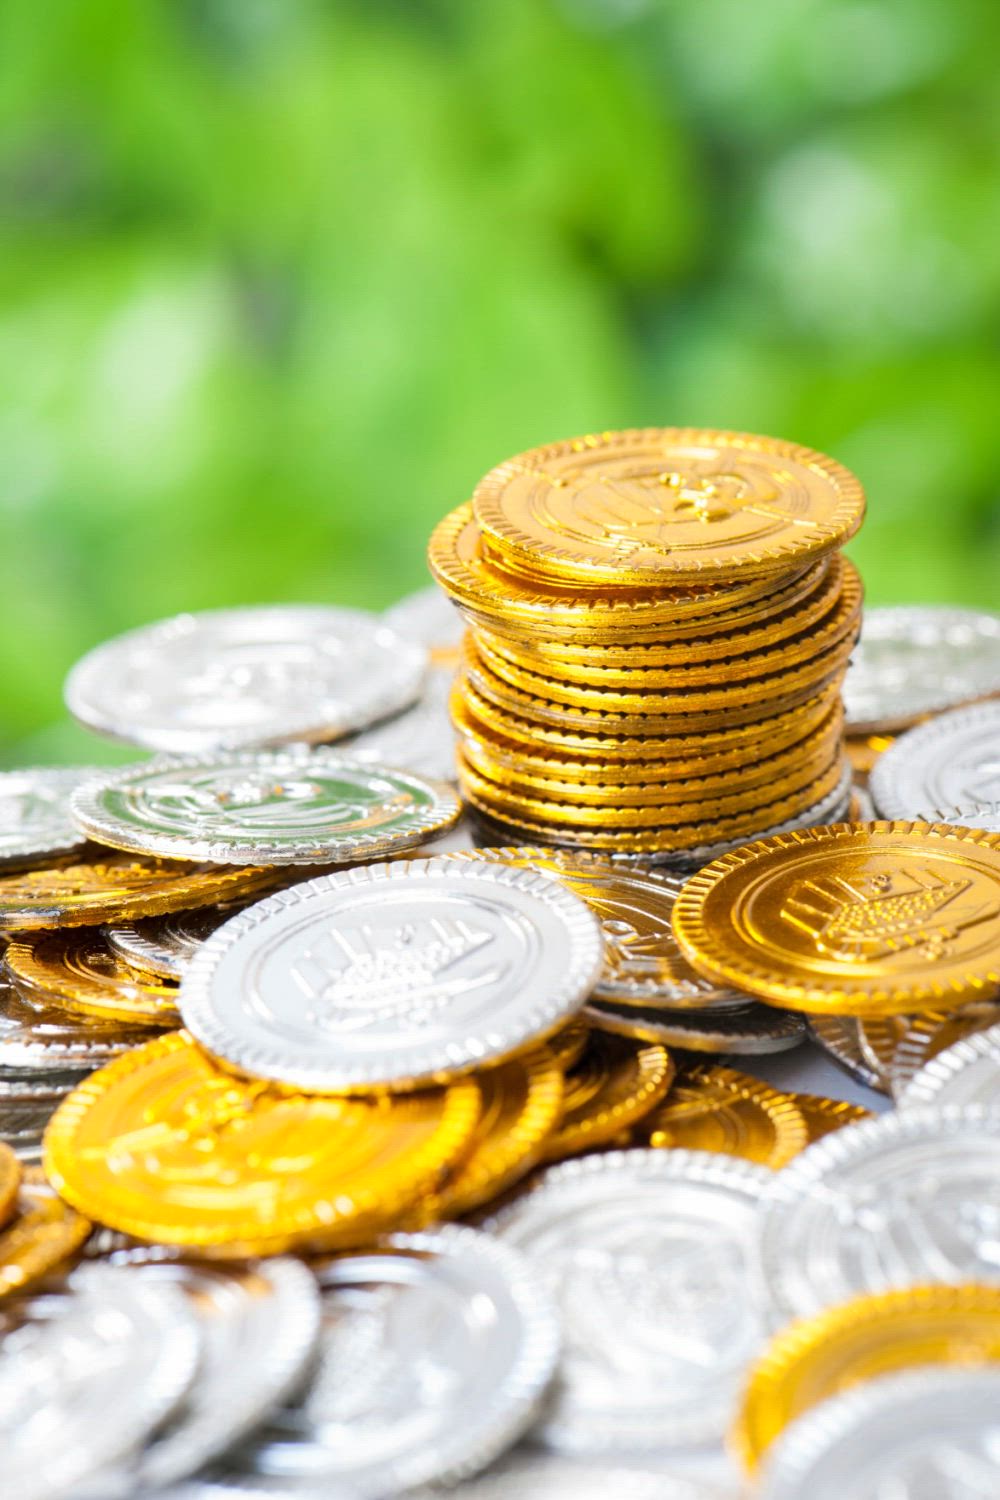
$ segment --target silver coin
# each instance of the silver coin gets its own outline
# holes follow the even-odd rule
[[[69,800],[72,793],[95,773],[91,768],[32,768],[0,772],[0,864],[18,864],[42,858],[71,854],[80,849],[85,841],[69,812]]]
[[[643,1468],[596,1464],[592,1461],[575,1460],[553,1452],[533,1451],[524,1446],[490,1469],[451,1492],[456,1500],[738,1500],[737,1488],[723,1487],[709,1481],[651,1464],[647,1458]],[[417,1491],[411,1500],[442,1500],[443,1492],[439,1489]]]
[[[53,1072],[89,1072],[149,1038],[150,1030],[73,1015],[54,1006],[36,1005],[16,990],[4,976],[0,976],[0,1078],[20,1077],[27,1073],[48,1075]]]
[[[881,1074],[870,1065],[861,1047],[858,1018],[849,1016],[815,1014],[804,1018],[808,1036],[853,1079],[867,1087],[885,1093],[885,1085]]]
[[[0,1317],[0,1449],[3,1455],[3,1500],[46,1500],[78,1493],[84,1484],[124,1458],[171,1414],[194,1379],[199,1353],[198,1328],[183,1297],[174,1288],[149,1284],[123,1270],[89,1264],[72,1273],[63,1292],[40,1293],[6,1305]]]
[[[692,1010],[680,1011],[651,1007],[626,1006],[593,999],[584,1008],[583,1017],[596,1028],[643,1040],[703,1052],[757,1055],[787,1051],[801,1044],[806,1036],[804,1019],[797,1012],[779,1010],[749,1000],[738,1009],[698,1011]]]
[[[899,1101],[912,1080],[931,1058],[962,1037],[1000,1025],[1000,1004],[994,999],[976,1003],[948,1013],[924,1012],[910,1017],[906,1033],[894,1052],[890,1073],[890,1085],[893,1097]]]
[[[515,1252],[476,1230],[450,1227],[422,1234],[395,1236],[368,1254],[336,1258],[316,1266],[324,1312],[318,1365],[306,1389],[227,1462],[234,1481],[247,1474],[314,1485],[337,1480],[365,1496],[385,1497],[419,1484],[451,1481],[484,1468],[528,1429],[555,1370],[560,1343],[556,1314],[534,1271]]]
[[[243,1071],[312,1091],[365,1092],[376,1086],[417,1087],[498,1060],[555,1030],[577,1011],[602,969],[603,945],[599,924],[585,904],[546,875],[443,856],[358,867],[282,890],[235,916],[201,947],[182,980],[179,1002],[185,1025],[209,1052]]]
[[[875,821],[877,817],[875,806],[869,791],[864,787],[855,783],[852,787],[850,803],[850,821],[857,822],[866,822]]]
[[[453,677],[451,671],[439,668],[431,672],[421,698],[403,713],[343,742],[345,753],[364,763],[399,767],[421,776],[436,780],[450,782],[456,780],[455,736],[448,709]]]
[[[1000,735],[1000,702],[989,702],[955,710],[919,725],[899,737],[881,756],[872,771],[869,784],[878,811],[883,817],[902,820],[915,818],[981,828],[1000,833],[1000,758],[996,749]]]
[[[101,1500],[155,1490],[191,1475],[248,1435],[301,1381],[317,1342],[320,1326],[320,1296],[315,1278],[303,1263],[286,1257],[231,1265],[183,1260],[169,1248],[145,1247],[114,1253],[111,1264],[128,1267],[141,1282],[178,1288],[189,1304],[201,1331],[202,1351],[194,1382],[175,1416],[114,1474],[103,1478]]]
[[[1000,1109],[1000,1024],[991,1028],[961,1039],[928,1061],[913,1077],[898,1098],[897,1105],[901,1110],[923,1105],[980,1105]]]
[[[671,925],[671,912],[684,880],[659,870],[622,866],[597,855],[535,846],[509,846],[475,850],[464,857],[538,870],[554,877],[586,902],[599,918],[605,941],[605,966],[592,998],[627,1004],[698,1010],[746,1008],[748,996],[720,988],[697,973],[680,952]]]
[[[55,1111],[80,1080],[77,1074],[51,1076],[46,1074],[44,1081],[0,1079],[0,1142],[11,1148],[24,1164],[33,1164],[39,1161],[44,1133]]]
[[[190,911],[171,913],[130,924],[106,928],[105,934],[112,949],[133,968],[159,978],[181,979],[185,968],[202,943],[246,903],[238,903],[223,907],[209,907]]]
[[[405,772],[369,766],[348,759],[331,749],[220,753],[199,759],[155,761],[89,782],[71,800],[78,825],[96,841],[124,850],[162,857],[241,865],[274,865],[340,863],[379,856],[417,845],[456,822],[462,807],[453,790]]]
[[[786,1429],[769,1453],[756,1495],[759,1500],[925,1500],[994,1500],[1000,1492],[1000,1374],[995,1367],[967,1369],[939,1365],[868,1380],[812,1408]]]
[[[401,599],[382,614],[383,623],[404,640],[421,645],[433,654],[456,653],[461,645],[464,632],[464,621],[444,591],[435,585],[431,585]]]
[[[69,711],[88,727],[144,748],[190,754],[300,740],[328,740],[355,731],[408,706],[420,694],[427,665],[427,651],[403,640],[374,616],[363,611],[314,605],[289,605],[220,610],[180,615],[130,632],[95,648],[72,668],[64,688]]]
[[[771,1172],[767,1168],[708,1152],[648,1149],[584,1157],[549,1169],[488,1226],[535,1264],[559,1302],[565,1346],[553,1394],[534,1439],[565,1453],[646,1450],[720,1440],[729,1422],[747,1364],[757,1354],[766,1330],[748,1275],[756,1239],[758,1207]]]
[[[866,608],[860,639],[847,670],[843,691],[848,730],[853,733],[867,733],[904,727],[924,715],[939,711],[1000,691],[1000,617],[988,613],[942,606]]]
[[[1000,1113],[980,1109],[916,1108],[849,1125],[815,1142],[772,1178],[761,1212],[760,1266],[776,1322],[810,1314],[857,1295],[926,1282],[996,1281],[1000,1273],[997,1249],[996,1206],[1000,1183]]]

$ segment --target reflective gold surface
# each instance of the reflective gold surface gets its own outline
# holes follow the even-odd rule
[[[178,1025],[177,999],[179,988],[176,982],[155,979],[131,967],[116,955],[103,934],[84,928],[63,932],[43,932],[10,943],[6,955],[7,966],[17,988],[35,1005],[65,1009],[75,1014],[128,1025]]]
[[[24,1170],[16,1201],[14,1216],[0,1232],[0,1298],[26,1289],[57,1268],[81,1246],[91,1232],[90,1222],[63,1202],[39,1168],[29,1167]]]
[[[567,1073],[563,1120],[557,1131],[548,1139],[543,1159],[552,1161],[613,1142],[646,1114],[666,1094],[676,1069],[664,1047],[592,1031],[585,1052]]]
[[[809,1141],[808,1127],[793,1095],[780,1093],[763,1082],[729,1068],[707,1064],[686,1067],[674,1082],[666,1099],[640,1124],[636,1143],[658,1148],[679,1148],[726,1153],[778,1170],[794,1157]]]

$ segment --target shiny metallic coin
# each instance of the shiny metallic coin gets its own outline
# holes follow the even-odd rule
[[[866,1058],[860,1044],[859,1029],[859,1018],[852,1016],[816,1015],[806,1017],[806,1026],[809,1037],[856,1081],[880,1092],[886,1092],[885,1081]]]
[[[183,1260],[165,1247],[146,1247],[114,1253],[110,1264],[130,1267],[131,1281],[179,1289],[197,1321],[202,1347],[195,1380],[174,1419],[128,1459],[108,1483],[109,1496],[120,1486],[129,1494],[144,1494],[191,1475],[241,1440],[289,1396],[301,1380],[315,1347],[320,1327],[320,1300],[317,1282],[305,1265],[288,1257],[225,1265]]]
[[[1000,1024],[1000,1002],[992,997],[985,1001],[971,1004],[955,1012],[926,1011],[912,1017],[906,1034],[894,1053],[891,1069],[890,1084],[894,1098],[899,1099],[913,1078],[929,1061],[961,1039]]]
[[[106,929],[105,935],[112,950],[134,969],[162,978],[180,980],[187,964],[203,942],[245,903],[221,907],[209,907],[191,911],[183,911]]]
[[[193,1381],[200,1351],[196,1320],[176,1288],[148,1283],[124,1270],[90,1264],[72,1273],[63,1292],[46,1292],[6,1305],[0,1319],[0,1444],[3,1454],[3,1500],[45,1500],[82,1493],[169,1417]]]
[[[728,1424],[744,1370],[761,1345],[766,1328],[748,1276],[757,1234],[758,1204],[771,1172],[766,1168],[704,1152],[636,1150],[580,1158],[548,1170],[489,1225],[502,1240],[527,1255],[547,1282],[561,1309],[565,1347],[555,1390],[535,1434],[536,1440],[563,1452],[644,1451],[719,1439]]]
[[[1000,1025],[963,1038],[928,1061],[913,1077],[897,1099],[897,1108],[906,1109],[923,1105],[981,1105],[994,1108],[1000,1107]]]
[[[435,585],[431,585],[405,597],[382,613],[382,622],[404,641],[424,647],[430,654],[432,662],[440,664],[456,662],[464,631],[464,626],[461,615],[441,588]]]
[[[775,1324],[866,1292],[931,1282],[996,1281],[1000,1272],[996,1253],[995,1208],[1000,1182],[1000,1112],[971,1108],[916,1108],[851,1125],[814,1143],[772,1179],[761,1210],[760,1266]]]
[[[847,672],[843,693],[849,728],[854,735],[904,727],[919,718],[1000,691],[1000,617],[989,613],[939,606],[866,608],[861,637]]]
[[[880,816],[899,820],[915,817],[1000,832],[1000,765],[996,749],[1000,733],[1000,702],[989,702],[958,709],[919,725],[900,736],[880,758],[871,773],[869,785]]]
[[[17,991],[4,976],[0,976],[0,1079],[74,1072],[77,1076],[101,1066],[149,1037],[148,1029],[72,1014],[57,1006],[35,1003]]]
[[[338,1481],[364,1497],[385,1497],[419,1484],[453,1481],[484,1468],[528,1429],[554,1372],[561,1342],[554,1309],[533,1268],[508,1247],[475,1230],[449,1227],[434,1232],[393,1236],[368,1253],[314,1263],[324,1306],[319,1358],[311,1383],[226,1463],[234,1480],[254,1474],[268,1480],[319,1486]]]
[[[603,968],[603,943],[599,923],[584,902],[546,875],[448,856],[360,867],[286,889],[236,915],[202,946],[182,980],[180,1003],[185,1025],[210,1053],[244,1071],[313,1091],[366,1092],[381,1085],[411,1089],[508,1056],[560,1027],[579,1009]]]
[[[343,749],[352,759],[373,765],[398,767],[417,775],[439,781],[453,781],[456,777],[455,735],[448,710],[453,678],[450,670],[439,668],[430,674],[422,696],[407,710],[344,742]]]
[[[427,665],[427,651],[402,639],[365,611],[313,605],[251,607],[180,615],[127,633],[95,648],[72,668],[65,685],[66,706],[83,724],[120,740],[151,749],[191,754],[295,740],[321,741],[353,732],[404,708],[419,696]]]
[[[40,1160],[40,1150],[44,1132],[54,1112],[79,1081],[78,1074],[72,1073],[53,1077],[46,1075],[43,1081],[0,1080],[0,1142],[10,1147],[22,1161],[34,1163]]]
[[[366,766],[331,750],[220,753],[199,759],[156,761],[88,782],[72,800],[76,822],[96,841],[128,851],[171,858],[254,866],[336,863],[375,857],[418,845],[456,822],[462,807],[453,791],[404,772]]]
[[[862,822],[875,821],[877,816],[874,803],[868,790],[855,781],[851,791],[850,800],[847,815],[847,820],[853,822]]]
[[[508,1457],[454,1492],[454,1500],[738,1500],[737,1489],[670,1469],[664,1469],[658,1460],[654,1467],[617,1466],[572,1459],[558,1454],[535,1450],[525,1445]],[[442,1500],[441,1491],[423,1491],[413,1500]]]
[[[0,864],[20,864],[71,854],[82,846],[84,839],[69,812],[69,799],[72,793],[95,773],[92,769],[74,768],[31,768],[0,773]]]
[[[931,1500],[990,1500],[1000,1492],[1000,1372],[994,1366],[972,1370],[932,1367],[869,1381],[816,1406],[788,1428],[771,1451],[757,1496],[759,1500]]]
[[[804,1018],[792,1012],[781,1012],[749,1000],[741,1009],[697,1011],[626,1006],[593,999],[584,1009],[584,1018],[597,1029],[694,1051],[741,1055],[764,1054],[786,1051],[801,1044],[806,1035]]]

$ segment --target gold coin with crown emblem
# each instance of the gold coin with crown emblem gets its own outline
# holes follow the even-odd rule
[[[778,835],[746,845],[704,867],[687,882],[673,909],[673,926],[683,952],[700,973],[781,1006],[813,1012],[877,1017],[930,1009],[951,1010],[994,991],[1000,981],[1000,835],[973,829],[917,822],[879,822],[861,825],[841,824]]]

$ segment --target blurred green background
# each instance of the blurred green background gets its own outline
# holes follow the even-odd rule
[[[824,448],[858,470],[870,494],[869,522],[854,549],[874,602],[910,599],[993,603],[1000,569],[1000,252],[1000,12],[991,0],[179,0],[53,0],[41,7],[16,2],[0,9],[0,401],[2,740],[7,760],[77,754],[83,741],[59,728],[61,679],[72,660],[101,637],[180,609],[258,600],[317,599],[380,607],[424,581],[423,549],[431,526],[498,459],[535,443],[598,427],[652,423],[711,424],[771,432]]]

